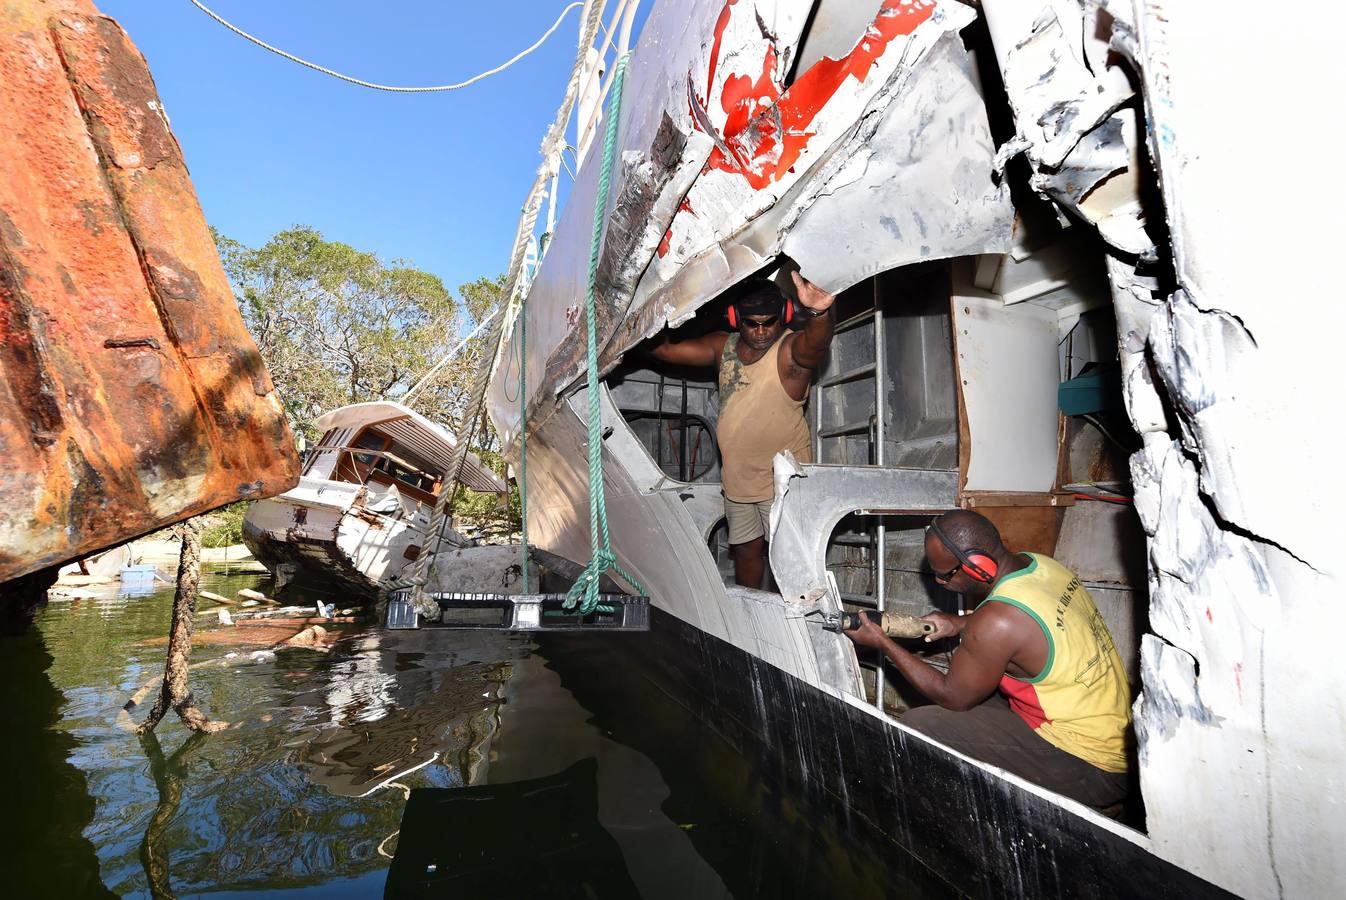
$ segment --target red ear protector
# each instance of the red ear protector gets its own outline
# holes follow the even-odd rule
[[[794,321],[794,303],[787,298],[783,297],[777,314],[782,324],[788,327]],[[727,321],[731,328],[737,330],[742,323],[743,315],[738,311],[736,303],[730,303],[727,308]]]
[[[994,583],[998,570],[998,566],[994,559],[985,551],[973,548],[964,550],[956,545],[943,531],[936,520],[931,522],[930,528],[944,547],[958,559],[961,564],[961,571],[974,581],[985,584]]]

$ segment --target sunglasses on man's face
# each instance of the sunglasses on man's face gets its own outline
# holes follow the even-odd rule
[[[779,320],[779,316],[773,316],[763,320],[758,320],[747,318],[743,319],[742,323],[744,328],[764,330],[775,326]]]
[[[940,583],[947,583],[960,572],[963,564],[959,563],[947,572],[933,572],[935,580]]]

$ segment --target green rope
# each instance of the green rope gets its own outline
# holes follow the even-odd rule
[[[519,353],[520,357],[519,380],[519,398],[520,408],[519,427],[520,459],[519,482],[521,509],[521,592],[529,593],[529,554],[527,492],[527,451],[526,446],[527,386],[526,363],[527,356],[526,335],[527,310],[521,297],[519,315]]]
[[[624,76],[630,54],[625,54],[617,61],[608,105],[605,137],[596,193],[586,295],[587,369],[590,520],[592,556],[582,575],[571,588],[562,606],[568,609],[578,604],[581,615],[587,615],[598,606],[600,580],[605,571],[613,570],[639,594],[647,593],[638,581],[618,564],[611,549],[604,490],[595,317],[596,276],[610,185],[610,177],[617,136]]]

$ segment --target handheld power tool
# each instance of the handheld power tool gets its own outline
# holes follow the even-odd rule
[[[880,626],[888,636],[898,638],[916,638],[923,637],[935,631],[935,624],[916,617],[886,612],[880,617],[877,611],[865,610],[867,617]],[[863,624],[859,611],[844,611],[829,614],[820,610],[815,610],[805,615],[821,617],[814,621],[825,629],[837,633],[859,629]]]

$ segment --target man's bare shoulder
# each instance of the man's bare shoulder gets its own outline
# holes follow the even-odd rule
[[[976,632],[976,636],[988,641],[1018,641],[1028,629],[1037,628],[1036,624],[1029,614],[1010,604],[996,601],[992,599],[979,606],[971,615],[964,633]]]

